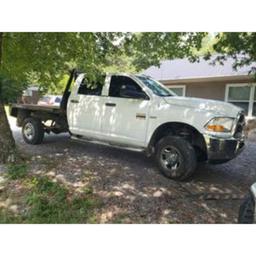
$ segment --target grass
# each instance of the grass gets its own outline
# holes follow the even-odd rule
[[[7,177],[10,179],[14,180],[26,177],[28,173],[27,169],[27,165],[25,164],[12,164],[8,166],[7,173]]]
[[[15,203],[19,206],[17,212],[13,212],[9,206],[0,208],[0,223],[94,223],[96,220],[94,214],[95,208],[99,206],[99,202],[93,194],[92,188],[85,188],[83,193],[76,192],[62,183],[56,182],[47,177],[29,174],[27,165],[13,165],[8,167],[7,178],[5,189],[6,190],[4,194]],[[19,187],[20,189],[18,193],[13,193],[13,187]]]
[[[89,216],[90,210],[94,205],[94,201],[81,194],[74,195],[70,194],[67,188],[60,184],[52,181],[45,177],[37,179],[34,185],[30,194],[26,198],[27,203],[29,207],[29,210],[27,214],[27,218],[28,222],[33,223],[85,223]]]
[[[7,224],[22,223],[22,219],[20,219],[20,217],[13,214],[13,213],[6,210],[0,209],[0,224]]]

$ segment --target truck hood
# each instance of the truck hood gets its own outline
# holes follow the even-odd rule
[[[182,97],[176,96],[173,96],[169,97],[163,97],[164,100],[169,104],[183,107],[187,107],[196,109],[198,111],[202,111],[211,112],[215,114],[220,115],[232,117],[236,117],[238,113],[238,112],[242,111],[242,109],[232,104],[221,101],[211,100],[198,98]]]

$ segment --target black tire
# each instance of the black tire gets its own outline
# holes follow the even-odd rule
[[[43,143],[42,142],[44,137],[44,129],[42,123],[39,119],[33,118],[28,118],[24,120],[22,128],[22,132],[23,138],[26,143],[34,145]],[[31,129],[31,133],[29,136],[28,132],[28,129]]]
[[[155,158],[156,156],[156,161],[161,172],[167,177],[171,179],[182,181],[191,176],[195,170],[197,165],[197,159],[195,151],[191,144],[187,141],[179,137],[170,136],[166,136],[159,141],[156,146],[156,151]],[[177,155],[173,163],[172,159],[164,159],[165,154],[171,154],[169,158]],[[173,168],[172,164],[174,164],[175,169],[171,169]],[[168,147],[169,149],[170,152],[168,152]],[[171,160],[171,164],[169,163]]]
[[[255,202],[253,197],[251,193],[249,193],[249,194],[244,200],[241,205],[239,209],[238,223],[245,224],[250,224],[254,223],[255,206]]]

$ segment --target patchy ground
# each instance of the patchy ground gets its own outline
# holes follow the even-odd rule
[[[78,192],[86,190],[91,192],[101,201],[100,206],[96,209],[93,222],[100,223],[236,223],[238,210],[241,201],[240,197],[247,193],[250,185],[256,181],[255,159],[256,145],[253,138],[243,153],[237,158],[228,163],[220,165],[200,165],[192,179],[186,182],[177,182],[167,179],[161,175],[153,162],[142,154],[98,145],[77,143],[70,140],[68,134],[47,136],[42,145],[33,146],[25,144],[21,137],[20,130],[16,128],[12,119],[11,123],[16,141],[22,151],[30,155],[32,159],[33,172],[57,180]]]

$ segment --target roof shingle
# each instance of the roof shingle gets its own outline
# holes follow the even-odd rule
[[[223,76],[230,76],[247,75],[249,71],[252,66],[243,67],[236,71],[232,67],[234,60],[230,58],[224,62],[224,65],[219,64],[213,65],[210,64],[211,61],[206,61],[202,59],[198,62],[192,63],[188,59],[184,59],[166,60],[161,62],[160,67],[152,66],[143,72],[143,74],[150,76],[158,80],[172,80],[192,78],[201,78]]]

